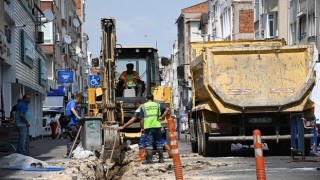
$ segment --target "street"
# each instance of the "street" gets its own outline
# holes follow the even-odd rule
[[[217,180],[226,179],[235,179],[239,180],[246,179],[256,179],[255,160],[252,149],[233,152],[231,157],[225,157],[205,158],[194,153],[191,153],[190,143],[188,137],[181,135],[179,143],[179,150],[181,158],[184,179],[192,180],[195,179]],[[30,143],[30,156],[48,162],[50,166],[66,167],[64,171],[50,172],[33,172],[14,170],[1,170],[0,175],[0,179],[81,179],[95,179],[97,175],[98,159],[94,157],[78,160],[72,160],[61,157],[65,152],[66,144],[65,140],[58,139],[54,140],[48,137]],[[266,175],[267,179],[294,180],[304,179],[313,180],[320,179],[320,157],[312,156],[307,156],[305,162],[298,160],[293,160],[288,156],[268,156],[264,157]],[[116,165],[111,167],[107,179],[128,179],[132,180],[137,179],[175,179],[172,159],[165,158],[165,163],[161,164],[157,163],[156,155],[154,155],[154,164],[150,165],[146,165],[131,161],[123,167]],[[135,153],[129,153],[129,159],[134,159]],[[297,158],[302,159],[298,155]],[[167,157],[166,152],[164,157]]]
[[[235,179],[239,180],[256,179],[256,171],[254,153],[252,149],[233,152],[231,157],[225,157],[205,158],[194,153],[191,153],[191,146],[187,139],[182,135],[179,142],[179,150],[181,157],[184,179],[193,180],[193,179],[220,180]],[[297,160],[292,160],[292,158],[288,156],[266,156],[264,159],[265,164],[266,178],[268,179],[281,180],[320,179],[320,158],[315,156],[310,156],[306,157],[306,161],[304,162]],[[171,159],[166,159],[164,164],[155,163],[150,167],[146,165],[138,165],[138,163],[132,163],[130,171],[124,174],[123,179],[175,179],[172,163]],[[301,159],[301,155],[296,157]]]

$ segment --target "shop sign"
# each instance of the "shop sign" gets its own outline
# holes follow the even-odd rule
[[[58,83],[73,83],[73,71],[58,71]]]
[[[21,58],[23,63],[24,63],[31,68],[33,68],[33,64],[35,57],[35,44],[31,37],[23,30],[21,30]]]
[[[39,84],[43,86],[46,86],[47,84],[48,74],[48,70],[46,64],[46,62],[44,60],[40,59],[39,60]]]

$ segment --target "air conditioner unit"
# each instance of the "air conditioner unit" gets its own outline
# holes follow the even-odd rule
[[[60,34],[58,33],[56,33],[55,37],[55,41],[58,42],[60,41]]]

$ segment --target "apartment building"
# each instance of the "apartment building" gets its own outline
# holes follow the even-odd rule
[[[0,2],[0,66],[1,64],[0,73],[0,80],[2,95],[1,109],[4,110],[2,117],[9,117],[12,106],[16,104],[17,100],[25,94],[29,94],[31,97],[31,102],[29,106],[31,116],[30,137],[38,137],[41,133],[42,129],[42,101],[46,93],[47,75],[46,57],[41,48],[41,43],[43,43],[43,35],[41,31],[42,19],[45,18],[44,14],[40,8],[40,0],[5,0]]]
[[[190,102],[191,93],[189,89],[190,83],[190,78],[189,80],[190,73],[190,69],[189,65],[190,61],[189,54],[190,50],[189,48],[190,42],[199,42],[203,41],[203,36],[200,29],[200,23],[202,14],[206,14],[208,11],[208,2],[206,1],[183,9],[182,8],[181,13],[176,22],[178,30],[177,45],[178,49],[176,50],[177,58],[177,67],[178,83],[181,88],[179,93],[181,98],[179,107],[186,108]]]

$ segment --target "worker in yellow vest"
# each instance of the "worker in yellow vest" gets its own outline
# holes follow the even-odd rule
[[[155,141],[157,149],[159,156],[159,163],[163,163],[164,162],[163,155],[163,145],[161,142],[161,122],[170,110],[169,108],[168,108],[164,105],[160,105],[159,103],[153,102],[154,97],[151,94],[146,97],[147,102],[142,105],[141,107],[140,116],[143,126],[143,127],[147,142],[147,148],[146,146],[147,153],[146,160],[142,163],[147,164],[151,164],[152,162],[153,146],[153,142]],[[165,111],[164,112],[161,116],[161,111]]]

